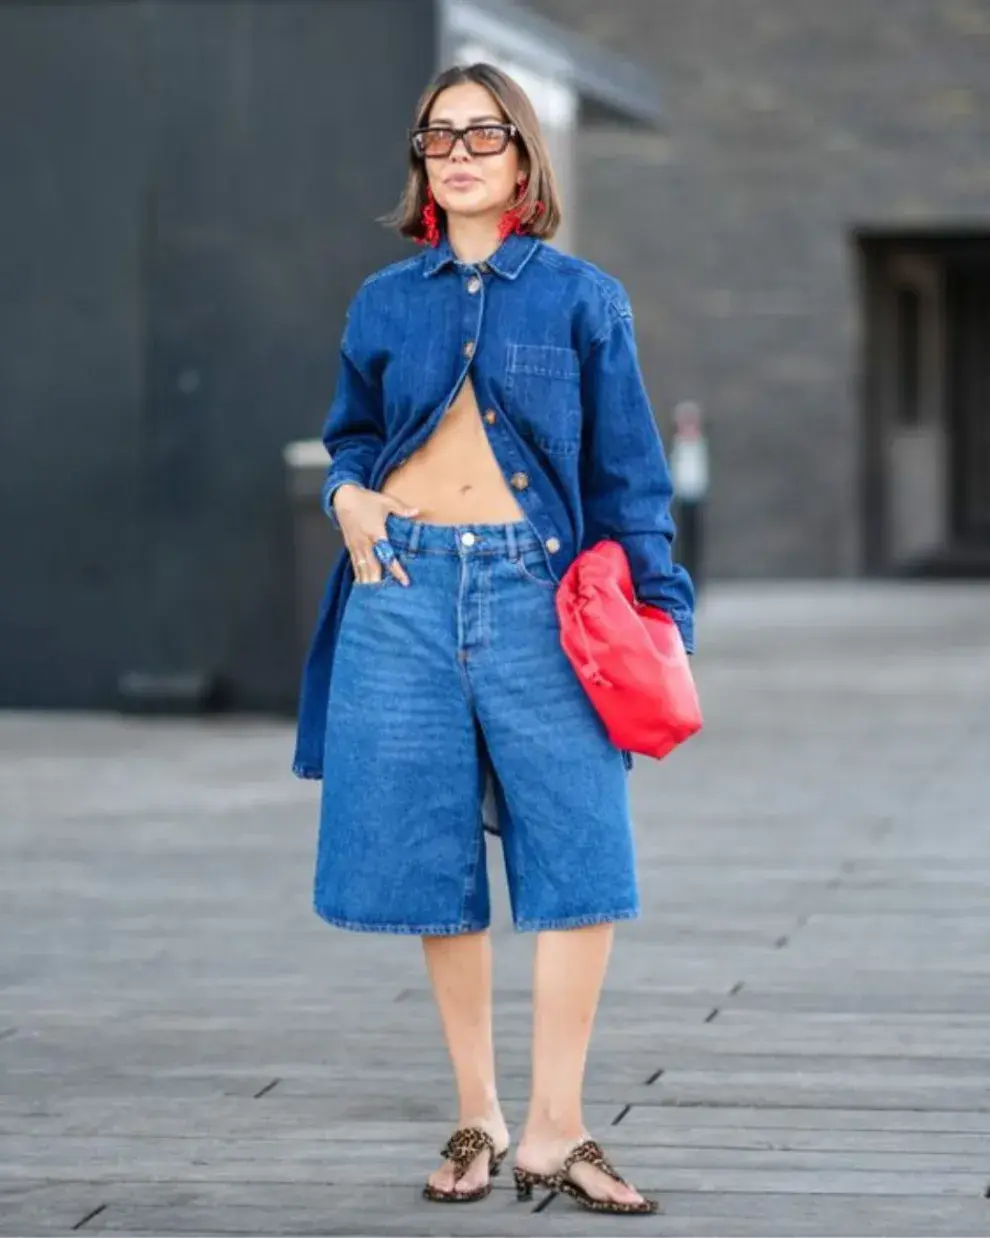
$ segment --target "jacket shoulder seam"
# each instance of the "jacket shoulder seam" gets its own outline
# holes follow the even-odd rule
[[[359,291],[369,288],[383,280],[402,274],[422,264],[422,255],[417,254],[398,261],[368,275],[362,283]]]
[[[606,305],[607,314],[605,323],[592,339],[588,347],[590,353],[602,345],[619,322],[632,320],[633,316],[631,307],[627,301],[623,301],[618,298],[613,298],[608,301]]]

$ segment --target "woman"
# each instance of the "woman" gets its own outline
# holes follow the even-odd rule
[[[536,935],[531,1102],[514,1163],[520,1198],[539,1185],[563,1191],[593,1211],[648,1212],[657,1208],[617,1175],[583,1125],[582,1086],[588,1041],[617,921],[638,916],[639,903],[627,790],[627,756],[613,747],[560,647],[553,591],[577,551],[607,536],[623,543],[640,598],[669,611],[691,651],[693,586],[671,557],[670,483],[665,458],[638,368],[628,299],[614,278],[547,245],[561,218],[554,178],[533,108],[521,89],[501,71],[483,64],[446,71],[427,89],[416,112],[406,192],[395,222],[402,233],[423,243],[423,251],[368,278],[350,306],[342,344],[340,377],[323,438],[332,459],[324,490],[325,510],[338,522],[347,548],[330,581],[304,677],[295,772],[324,780],[315,886],[315,911],[341,928],[420,935],[454,1070],[460,1109],[456,1129],[424,1191],[434,1201],[484,1198],[510,1144],[497,1096],[492,1038],[489,902],[481,812],[487,776],[492,778],[514,923]]]

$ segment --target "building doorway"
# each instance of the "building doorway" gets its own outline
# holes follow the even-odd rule
[[[868,573],[990,577],[990,235],[862,233],[858,235],[863,312],[862,401],[863,454],[862,493],[864,565]]]

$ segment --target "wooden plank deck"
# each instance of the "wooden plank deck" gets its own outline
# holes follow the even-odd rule
[[[560,1197],[539,1211],[516,1202],[507,1176],[487,1202],[458,1210],[426,1204],[417,1192],[451,1123],[452,1089],[416,940],[344,934],[324,926],[309,910],[317,789],[287,776],[291,732],[285,725],[233,720],[208,723],[9,713],[0,723],[0,1234],[578,1235],[632,1231],[661,1235],[984,1235],[990,1232],[990,603],[985,586],[769,586],[716,588],[704,601],[696,666],[708,715],[705,733],[661,766],[639,760],[633,777],[646,916],[621,927],[588,1069],[588,1123],[639,1185],[661,1195],[663,1215],[626,1222],[594,1219]],[[501,1087],[510,1124],[522,1119],[527,1087],[529,939],[509,928],[496,848],[491,853],[497,899],[497,1029]]]

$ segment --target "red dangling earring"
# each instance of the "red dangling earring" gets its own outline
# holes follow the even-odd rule
[[[545,206],[543,202],[539,200],[533,205],[531,217],[524,221],[522,217],[522,206],[521,201],[525,196],[528,186],[528,178],[519,183],[519,195],[520,201],[517,205],[506,210],[499,223],[498,233],[500,240],[504,240],[511,234],[523,235],[528,232],[532,222],[544,212]]]
[[[417,243],[437,247],[440,241],[440,229],[438,219],[436,202],[431,187],[427,186],[426,195],[426,201],[421,212],[421,222],[422,230],[421,235],[416,238]]]

